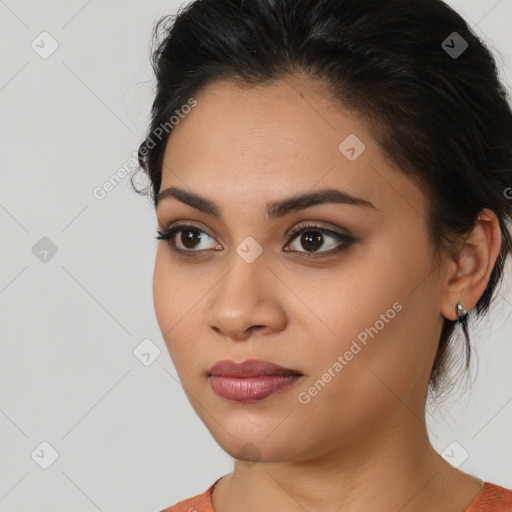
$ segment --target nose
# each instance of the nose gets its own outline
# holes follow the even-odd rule
[[[237,341],[244,341],[256,333],[263,336],[281,331],[285,327],[287,318],[284,306],[285,290],[275,275],[275,271],[270,270],[263,254],[250,264],[234,253],[232,267],[212,291],[214,298],[207,314],[207,322],[209,326],[217,335]]]

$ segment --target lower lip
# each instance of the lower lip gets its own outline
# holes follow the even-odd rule
[[[209,379],[213,389],[217,394],[224,398],[240,402],[253,402],[261,400],[276,392],[293,386],[302,376],[300,375],[264,375],[253,377],[247,377],[215,376],[211,375]]]

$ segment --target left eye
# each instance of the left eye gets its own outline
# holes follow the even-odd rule
[[[314,255],[316,253],[325,254],[329,255],[340,251],[347,248],[353,243],[354,239],[349,235],[332,231],[327,229],[314,226],[307,226],[294,231],[289,235],[290,239],[297,239],[292,243],[297,244],[306,249],[305,251],[295,248],[295,252],[310,254]],[[333,240],[330,244],[325,242],[325,238]],[[322,248],[324,250],[318,250]]]

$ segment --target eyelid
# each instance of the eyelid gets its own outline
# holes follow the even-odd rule
[[[302,221],[288,231],[287,236],[291,237],[296,235],[304,230],[309,229],[313,230],[316,229],[320,231],[335,235],[344,236],[348,238],[353,236],[345,229],[338,227],[330,227],[332,224],[319,221]]]
[[[177,227],[181,227],[182,229],[189,228],[189,227],[205,233],[212,238],[215,238],[220,243],[224,243],[222,237],[213,230],[204,226],[204,225],[197,221],[189,220],[185,219],[176,221],[169,224],[163,224],[160,222],[158,222],[159,229],[166,232]]]

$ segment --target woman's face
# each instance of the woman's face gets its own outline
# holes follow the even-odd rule
[[[156,208],[160,229],[186,223],[201,232],[183,230],[172,237],[176,247],[188,253],[189,259],[172,251],[168,241],[159,241],[153,283],[156,317],[180,379],[192,406],[222,448],[235,458],[259,461],[297,461],[345,450],[362,437],[368,449],[391,430],[400,436],[403,429],[422,429],[422,411],[428,380],[442,326],[440,307],[443,274],[433,268],[426,224],[426,198],[414,182],[393,168],[380,151],[365,124],[354,115],[335,108],[318,84],[296,78],[255,89],[244,88],[225,82],[210,86],[195,97],[197,104],[173,129],[164,158],[161,191],[174,187],[215,204],[217,214],[202,211],[168,194]],[[261,399],[245,402],[218,395],[212,385],[209,370],[215,362],[226,359],[238,362],[254,359],[266,360],[302,374],[289,385]],[[309,203],[305,200],[291,208],[268,208],[269,204],[331,188],[361,201]],[[289,239],[290,230],[309,226],[308,230]]]

